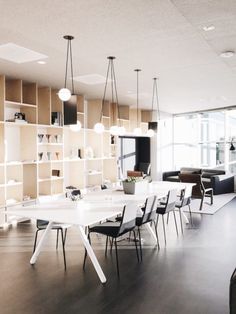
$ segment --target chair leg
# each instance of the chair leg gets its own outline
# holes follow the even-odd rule
[[[167,226],[169,222],[169,213],[168,211],[167,218]]]
[[[66,261],[65,250],[65,246],[63,234],[63,230],[61,227],[60,232],[61,230],[61,236],[62,244],[63,252],[64,264],[64,268],[66,271]],[[58,230],[59,232],[59,229]]]
[[[36,248],[37,240],[39,229],[36,231],[34,243],[33,252],[34,253]]]
[[[160,248],[159,239],[157,229],[158,219],[156,223],[154,223],[154,226],[157,240],[157,244],[159,250]]]
[[[135,243],[136,253],[138,261],[139,263],[139,256],[137,244],[135,232],[135,230],[133,230],[134,241]]]
[[[83,264],[83,269],[84,271],[85,267],[87,256],[87,250],[85,249],[84,259]],[[90,232],[88,230],[88,240],[91,245],[91,243]]]
[[[64,240],[64,247],[65,245],[67,234],[67,228],[65,229]]]
[[[58,243],[59,233],[59,229],[57,229],[57,234],[56,245],[56,249],[58,249]]]
[[[119,271],[119,266],[118,255],[117,244],[116,237],[114,242],[115,242],[116,259],[117,268],[117,272],[118,278],[120,276]]]
[[[193,226],[192,215],[192,214],[191,210],[190,205],[188,205],[189,209],[190,218],[191,226]]]
[[[211,205],[213,205],[213,190],[211,193]]]
[[[110,241],[110,253],[112,253],[113,246],[114,240],[114,239],[113,237]]]
[[[138,232],[139,240],[140,254],[140,258],[142,262],[142,250],[141,237],[140,229],[138,226]]]
[[[179,208],[179,212],[180,220],[182,235],[183,233],[183,226],[182,215],[181,208]]]
[[[204,198],[205,195],[203,195],[203,197],[202,197],[200,206],[199,210],[201,211],[202,210]]]
[[[175,224],[177,236],[178,236],[178,230],[176,217],[175,210],[173,210],[173,212]]]
[[[107,251],[108,243],[108,239],[109,237],[107,235],[106,240],[106,245],[105,252],[105,256],[107,256]]]
[[[164,215],[162,215],[163,231],[164,233],[165,246],[166,244],[166,233],[165,228]]]

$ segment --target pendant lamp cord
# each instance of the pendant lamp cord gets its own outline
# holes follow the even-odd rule
[[[72,56],[72,47],[71,40],[69,40],[70,46],[69,45],[70,49],[70,56],[71,70],[72,85],[72,95],[76,94],[74,92],[74,85],[73,70],[73,64],[72,59],[73,61]]]
[[[68,65],[69,50],[69,40],[68,40],[67,44],[67,48],[66,63],[65,75],[64,88],[68,87],[67,86],[67,79]]]
[[[103,110],[105,101],[106,92],[108,80],[110,67],[110,63],[111,61],[109,60],[107,71],[106,75],[106,79],[104,91],[102,102],[102,105],[100,117],[100,122],[101,124],[103,114]]]
[[[118,99],[117,87],[116,80],[115,72],[114,68],[114,64],[113,59],[114,61],[115,57],[108,57],[109,63],[108,61],[108,66],[106,75],[106,79],[103,97],[102,101],[102,105],[100,118],[100,122],[101,124],[103,113],[103,111],[105,103],[105,99],[106,95],[107,87],[109,76],[110,75],[111,84],[111,88],[112,114],[113,121],[115,121],[115,112],[114,103],[117,108],[118,117],[119,123],[120,125],[120,115]]]
[[[137,72],[137,101],[136,116],[136,126],[138,129],[138,118],[139,102],[139,73],[141,70],[139,69],[134,70]]]
[[[152,101],[152,120],[153,118],[154,105],[155,97],[156,95],[157,111],[157,120],[160,120],[160,115],[159,100],[158,96],[157,81],[158,79],[157,78],[153,78],[153,86]]]
[[[120,111],[118,97],[117,86],[116,81],[116,77],[114,68],[114,64],[112,61],[112,68],[113,76],[114,84],[115,96],[116,100],[117,112],[119,124],[120,128],[121,126],[120,115]]]

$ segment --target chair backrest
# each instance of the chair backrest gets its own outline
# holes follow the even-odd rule
[[[192,186],[186,186],[183,193],[181,207],[183,207],[190,204],[191,200],[192,192]]]
[[[156,203],[156,196],[151,196],[146,199],[144,208],[143,209],[142,224],[146,223],[146,222],[150,221],[152,214],[155,212],[157,204]]]
[[[202,198],[203,194],[204,188],[202,181],[201,176],[200,174],[179,174],[180,181],[182,182],[191,183],[195,183],[195,184],[192,189],[192,197],[198,198]]]
[[[138,207],[136,204],[136,203],[131,202],[124,206],[119,232],[119,235],[121,235],[129,231],[134,229],[136,225],[136,219]]]
[[[127,176],[130,177],[143,177],[143,172],[139,171],[127,170]]]
[[[48,221],[42,220],[37,219],[36,224],[37,228],[44,227],[46,227],[48,225]]]
[[[177,190],[175,189],[171,189],[173,190],[169,190],[167,197],[166,207],[165,211],[167,212],[171,211],[175,209],[175,207],[177,196]]]

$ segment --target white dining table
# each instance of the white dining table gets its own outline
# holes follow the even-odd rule
[[[35,264],[40,253],[48,237],[49,232],[54,223],[63,223],[77,226],[79,231],[79,235],[96,271],[99,278],[102,283],[106,283],[106,278],[89,241],[85,232],[85,227],[113,218],[121,213],[125,205],[129,202],[135,202],[139,205],[143,204],[148,196],[156,195],[158,199],[161,199],[167,195],[168,191],[172,188],[179,190],[184,189],[188,183],[181,183],[161,182],[152,182],[146,191],[137,195],[124,194],[123,191],[115,189],[108,189],[86,194],[83,199],[74,202],[69,199],[64,198],[19,208],[16,210],[10,210],[3,212],[4,214],[33,219],[45,220],[49,222],[30,260],[31,265]],[[145,224],[156,243],[156,236],[149,224]]]

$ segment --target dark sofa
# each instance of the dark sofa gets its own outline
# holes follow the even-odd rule
[[[206,189],[207,188],[213,188],[213,191],[214,195],[222,194],[226,193],[230,193],[234,192],[234,175],[232,174],[226,174],[224,170],[212,169],[192,168],[184,167],[177,171],[172,171],[164,172],[163,175],[163,181],[166,181],[179,182],[179,174],[182,173],[197,174],[201,174],[202,176],[202,181]]]

